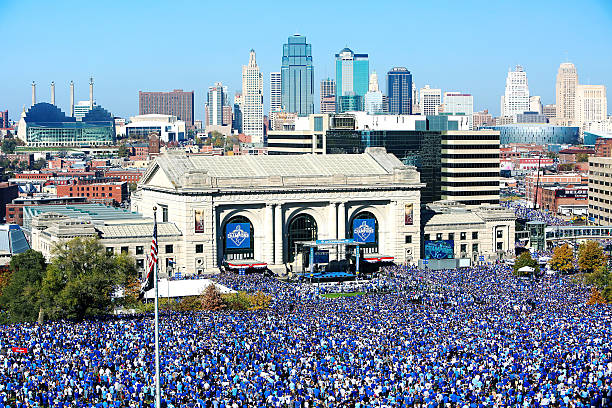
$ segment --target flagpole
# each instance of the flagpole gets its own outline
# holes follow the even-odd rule
[[[159,346],[159,313],[158,290],[158,274],[159,256],[157,256],[155,260],[154,273],[154,286],[155,290],[154,311],[155,342],[155,408],[161,408],[160,382],[160,369]],[[156,213],[157,207],[153,207],[154,223],[156,226]],[[157,247],[160,244],[156,243]],[[156,241],[157,237],[155,237]]]

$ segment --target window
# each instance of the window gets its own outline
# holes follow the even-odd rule
[[[455,238],[455,234],[453,233],[449,233],[448,235],[448,239],[450,240],[454,240]]]
[[[143,246],[136,246],[135,254],[138,255],[142,255],[144,252]]]
[[[106,253],[110,255],[112,255],[114,252],[114,248],[110,247],[106,247]]]
[[[467,251],[467,244],[461,244],[460,247],[460,252],[462,253],[466,253]]]
[[[503,243],[501,242],[497,242],[497,247],[496,247],[498,251],[502,251],[503,249]]]
[[[203,244],[196,244],[195,247],[195,252],[199,254],[202,253],[203,253]]]
[[[478,239],[478,233],[479,232],[475,231],[473,232],[472,233],[472,239],[474,240]]]
[[[121,249],[121,254],[128,254],[129,248],[128,246],[122,246]]]
[[[411,244],[412,242],[412,236],[410,235],[406,235],[405,238],[405,243],[407,244]]]
[[[424,240],[426,241],[430,240],[430,234],[425,234],[424,236]]]
[[[162,222],[168,222],[168,207],[165,205],[160,205],[161,212],[162,216],[161,218]]]
[[[437,233],[436,236],[436,240],[442,240],[442,233]]]
[[[478,244],[476,243],[475,242],[472,246],[472,252],[477,253],[478,251]]]
[[[497,238],[503,238],[503,231],[501,230],[497,230],[496,234]]]
[[[314,131],[315,131],[319,132],[323,130],[323,117],[315,117],[314,120]]]
[[[144,259],[137,259],[136,262],[137,268],[142,269],[144,269]]]
[[[173,253],[173,245],[171,244],[165,246],[165,252],[168,253]]]
[[[467,233],[465,232],[461,232],[460,235],[460,240],[466,240]]]

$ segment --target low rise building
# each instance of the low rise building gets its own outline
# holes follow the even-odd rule
[[[126,126],[126,137],[131,138],[144,138],[148,139],[151,133],[156,133],[164,143],[183,141],[186,137],[186,121],[178,120],[176,116],[159,114],[146,114],[136,116],[130,118],[130,122]]]
[[[612,225],[612,157],[596,157],[594,156],[589,158],[588,202],[589,223],[596,225]]]
[[[66,184],[57,185],[56,190],[56,194],[61,197],[86,197],[89,201],[96,202],[119,204],[127,200],[129,195],[127,182],[88,183],[82,180],[73,180]]]

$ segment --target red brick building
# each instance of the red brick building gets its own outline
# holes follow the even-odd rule
[[[57,185],[57,196],[76,197],[86,197],[89,201],[118,204],[123,202],[129,198],[128,187],[127,182],[103,183],[85,183],[81,180],[77,180],[71,183],[63,185]]]
[[[594,149],[586,148],[573,147],[565,149],[559,151],[559,163],[563,164],[564,163],[577,163],[577,156],[582,154],[586,154],[587,156],[594,155],[595,151]]]
[[[595,147],[595,156],[600,157],[612,157],[612,138],[599,138],[596,140]]]
[[[542,190],[541,199],[538,203],[540,207],[548,210],[554,213],[559,213],[559,206],[581,206],[588,207],[588,185],[570,186],[572,185],[564,187],[544,187]]]
[[[121,169],[113,169],[104,171],[104,177],[113,179],[117,179],[123,182],[132,183],[136,183],[139,181],[145,170],[143,169],[127,169],[129,170]]]
[[[530,174],[525,177],[526,197],[527,200],[533,202],[535,197],[536,186],[539,181],[538,196],[538,203],[542,203],[542,191],[544,187],[560,186],[559,187],[584,185],[588,184],[588,176],[574,173],[548,174],[540,174],[539,179],[536,172]]]

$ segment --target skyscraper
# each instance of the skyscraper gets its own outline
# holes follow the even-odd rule
[[[263,77],[256,62],[256,56],[255,51],[251,49],[249,57],[249,61],[248,65],[243,66],[242,73],[242,130],[245,135],[251,136],[251,142],[260,145],[264,144],[263,113]]]
[[[468,120],[470,128],[470,130],[473,130],[473,96],[470,94],[455,92],[444,92],[444,113],[447,113],[455,115],[463,115],[468,116]]]
[[[396,67],[387,72],[387,89],[389,108],[389,114],[412,114],[412,105],[413,101],[412,92],[412,74],[404,67]]]
[[[351,110],[363,110],[363,99],[368,91],[369,79],[369,65],[368,54],[356,54],[348,48],[344,48],[339,53],[335,55],[336,59],[336,111],[340,113]]]
[[[321,99],[320,102],[320,113],[335,113],[336,85],[335,80],[328,78],[322,80],[321,83],[320,95]]]
[[[192,128],[194,124],[194,91],[185,92],[181,89],[176,89],[171,92],[139,92],[139,115],[150,114],[160,114],[176,116],[180,120],[185,121],[188,127]]]
[[[560,125],[568,125],[573,124],[575,112],[575,99],[576,87],[578,84],[578,77],[576,69],[573,63],[566,62],[568,63],[561,63],[557,73],[556,84],[556,123]]]
[[[207,100],[205,108],[205,126],[221,126],[225,123],[229,122],[227,118],[224,118],[224,107],[229,106],[229,101],[227,87],[224,87],[221,82],[217,82],[214,86],[209,87],[207,95]],[[227,111],[226,109],[225,115],[227,115]]]
[[[437,115],[438,109],[442,102],[442,94],[441,89],[432,89],[429,85],[425,85],[425,87],[420,89],[420,99],[421,109],[422,115],[429,116],[433,115]]]
[[[505,92],[501,99],[501,116],[513,116],[517,114],[521,114],[530,110],[530,98],[526,72],[524,70],[522,66],[517,65],[514,71],[509,71],[507,76],[506,83]]]
[[[232,124],[232,128],[237,130],[240,133],[242,133],[242,95],[240,92],[236,92],[234,98],[233,111]]]
[[[575,92],[575,108],[574,121],[575,125],[582,127],[585,123],[592,122],[598,122],[605,121],[607,117],[607,104],[606,89],[604,85],[577,85]]]
[[[283,45],[283,52],[281,72],[282,104],[282,109],[287,112],[296,113],[300,116],[305,116],[314,113],[314,70],[312,62],[312,55],[311,44],[306,44],[306,37],[298,34],[296,34],[288,38],[288,43]]]
[[[383,96],[381,91],[379,90],[378,79],[376,72],[374,71],[370,76],[369,89],[365,96],[364,103],[365,107],[365,111],[369,114],[383,114]]]
[[[542,106],[541,97],[539,96],[531,96],[530,99],[530,111],[533,112],[537,112],[538,114],[542,114],[543,104]]]
[[[282,109],[282,97],[281,76],[281,72],[270,72],[270,113],[277,112]]]

